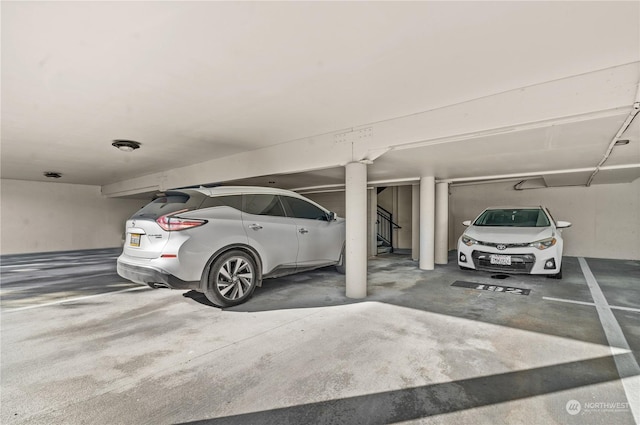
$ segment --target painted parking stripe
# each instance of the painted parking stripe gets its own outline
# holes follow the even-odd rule
[[[493,292],[512,294],[519,295],[529,295],[530,289],[517,288],[508,286],[496,285],[485,284],[477,282],[459,281],[455,281],[451,286],[466,288],[470,289],[483,290]]]
[[[601,323],[613,355],[614,360],[630,406],[633,415],[636,423],[640,424],[640,368],[632,353],[621,356],[616,348],[620,349],[631,350],[622,330],[593,274],[584,258],[579,257],[578,260],[592,296]]]
[[[109,292],[87,296],[59,300],[47,303],[40,304],[16,308],[3,309],[3,313],[7,313],[20,311],[55,305],[74,302],[103,296],[127,292],[136,291],[147,289],[152,290],[148,286],[143,286],[135,287],[122,290]]]
[[[573,300],[559,298],[549,297],[542,297],[544,300],[562,302],[583,305],[592,306],[596,307],[596,304],[592,302],[588,302]],[[613,309],[640,313],[640,308],[635,308],[609,305],[609,308]]]

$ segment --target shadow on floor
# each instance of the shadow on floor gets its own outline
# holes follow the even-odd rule
[[[618,379],[613,357],[603,357],[494,375],[359,396],[326,401],[226,417],[188,422],[189,425],[224,424],[303,424],[307,423],[322,424],[386,424],[414,420],[558,392],[575,388],[594,385]],[[567,419],[562,423],[570,423],[573,418],[566,410],[568,400],[558,396],[557,405],[550,410],[556,417]],[[606,417],[609,423],[633,423],[633,417],[628,407]],[[582,423],[585,418],[575,417],[575,424]],[[624,404],[627,400],[614,400]]]

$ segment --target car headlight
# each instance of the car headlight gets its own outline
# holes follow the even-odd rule
[[[557,243],[557,239],[555,237],[551,237],[551,238],[544,239],[539,241],[533,242],[528,245],[530,247],[534,247],[540,250],[543,250],[549,248],[553,246]]]
[[[471,246],[478,243],[479,242],[472,238],[471,238],[466,235],[463,234],[461,238],[461,240],[465,245],[470,246]]]

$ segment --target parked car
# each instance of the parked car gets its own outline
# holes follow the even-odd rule
[[[563,248],[562,229],[570,227],[571,223],[564,221],[555,221],[547,208],[541,207],[511,207],[489,208],[483,211],[473,222],[469,221],[462,222],[467,228],[458,241],[458,264],[463,269],[471,269],[495,272],[542,274],[558,279],[562,279],[562,258]]]
[[[279,189],[256,187],[216,187],[168,191],[142,208],[126,222],[126,233],[123,251],[117,261],[117,270],[120,277],[156,288],[193,289],[204,293],[211,302],[222,307],[240,304],[248,300],[262,280],[335,264],[344,273],[345,221],[316,203],[294,192]]]

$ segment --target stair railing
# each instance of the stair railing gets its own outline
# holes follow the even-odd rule
[[[391,252],[393,252],[393,230],[402,228],[398,224],[393,221],[393,214],[387,210],[380,206],[377,206],[377,235],[380,240],[385,244],[390,247]]]

